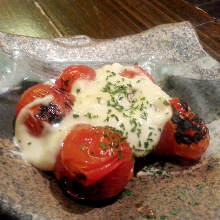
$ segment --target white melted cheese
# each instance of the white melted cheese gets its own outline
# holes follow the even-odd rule
[[[104,66],[96,71],[96,80],[79,80],[73,85],[71,93],[75,96],[75,100],[72,112],[67,115],[59,124],[53,126],[46,123],[44,128],[43,133],[40,137],[35,137],[29,134],[23,122],[26,115],[30,107],[40,103],[46,105],[52,100],[50,96],[38,99],[23,108],[19,114],[16,122],[15,133],[17,140],[21,147],[25,159],[38,168],[44,170],[53,170],[57,155],[64,139],[69,132],[75,125],[84,123],[96,126],[109,126],[120,131],[127,140],[131,147],[134,155],[138,157],[146,155],[152,151],[159,141],[161,132],[165,124],[172,117],[172,111],[168,101],[170,97],[160,89],[160,88],[144,75],[140,75],[131,79],[118,75],[125,70],[130,70],[137,71],[136,67],[128,67],[117,64]]]

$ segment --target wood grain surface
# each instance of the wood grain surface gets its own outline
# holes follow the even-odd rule
[[[50,38],[58,36],[56,30],[52,27],[50,23],[35,5],[34,1],[30,0],[0,0],[0,31],[14,34],[30,36],[35,37],[43,37]]]
[[[178,22],[187,20],[191,22],[195,27],[201,42],[206,51],[220,61],[220,22],[204,11],[192,6],[200,6],[204,8],[207,6],[207,10],[211,9],[210,2],[218,6],[220,0],[211,0],[213,1],[204,0],[139,0],[63,0],[0,0],[0,31],[10,33],[35,37],[50,38],[77,35],[87,35],[94,38],[111,38],[138,33],[145,30],[160,24]]]
[[[216,18],[220,18],[220,0],[186,0],[191,3],[195,6],[203,10],[209,14],[209,15],[214,17]]]

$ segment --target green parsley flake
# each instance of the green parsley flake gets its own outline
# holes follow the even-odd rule
[[[97,97],[97,100],[100,105],[101,99],[101,97]]]
[[[76,91],[77,94],[80,93],[81,89],[79,87]]]
[[[100,144],[100,147],[104,150],[108,149],[107,148],[106,144]]]
[[[163,104],[167,106],[169,105],[169,102],[166,100],[164,100]]]
[[[187,195],[186,190],[182,190],[181,193],[187,200]]]
[[[93,119],[98,118],[98,115],[93,115],[92,113],[89,112],[83,116],[90,118],[88,119]]]
[[[147,149],[149,145],[149,143],[148,142],[144,142],[144,148]]]
[[[171,214],[176,216],[177,215],[181,212],[181,209],[173,209],[172,211],[171,209]]]
[[[88,145],[84,144],[80,146],[80,150],[84,150],[85,146],[86,148],[87,146]]]
[[[122,159],[122,151],[120,149],[118,152],[118,158],[119,160]]]
[[[145,112],[143,112],[141,116],[142,119],[147,120],[148,114]]]
[[[79,118],[79,115],[77,114],[73,114],[73,118]]]

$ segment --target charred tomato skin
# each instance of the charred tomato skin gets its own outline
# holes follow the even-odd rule
[[[89,200],[105,200],[116,196],[123,190],[133,175],[133,171],[134,163],[131,150],[129,144],[122,138],[120,134],[109,128],[101,127],[93,127],[89,125],[82,124],[75,127],[69,134],[64,141],[63,145],[57,158],[54,174],[67,194],[76,199]]]
[[[29,133],[35,136],[40,136],[42,133],[44,127],[43,122],[48,122],[46,123],[52,124],[60,122],[64,116],[70,112],[72,108],[74,101],[74,97],[70,94],[63,91],[57,89],[53,86],[48,84],[37,84],[24,92],[18,102],[16,110],[15,119],[16,119],[21,110],[27,105],[39,98],[42,98],[49,95],[53,96],[53,100],[47,105],[37,104],[29,108],[29,111],[25,117],[24,123],[28,129]]]
[[[210,139],[209,133],[204,121],[197,115],[191,111],[189,107],[186,103],[182,102],[177,98],[172,98],[170,101],[173,110],[173,114],[171,119],[167,122],[163,129],[159,142],[154,152],[155,155],[173,157],[178,157],[182,159],[194,161],[198,161],[206,150],[208,148]]]
[[[79,79],[82,79],[91,80],[95,79],[96,74],[94,70],[90,67],[83,65],[72,65],[63,70],[63,71],[57,79],[55,83],[55,86],[59,89],[63,90],[67,92],[71,92],[72,87],[74,83],[75,82]]]

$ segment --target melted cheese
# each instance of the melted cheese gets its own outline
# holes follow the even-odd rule
[[[46,123],[44,128],[43,133],[40,137],[34,137],[29,134],[23,122],[29,107],[40,103],[46,105],[52,100],[51,95],[37,100],[23,108],[18,117],[16,122],[15,133],[17,140],[21,147],[25,159],[38,168],[44,170],[53,170],[57,155],[64,139],[69,132],[75,125],[84,123],[96,126],[109,126],[121,132],[131,146],[133,153],[136,157],[144,156],[151,152],[157,144],[159,140],[161,132],[165,124],[171,117],[172,111],[168,101],[170,97],[160,89],[160,88],[144,75],[139,75],[132,79],[127,78],[119,75],[124,70],[130,70],[137,71],[136,67],[128,67],[117,64],[104,66],[96,71],[96,79],[91,81],[87,80],[79,80],[73,85],[71,93],[75,96],[75,100],[72,112],[65,117],[61,123],[53,126]]]

